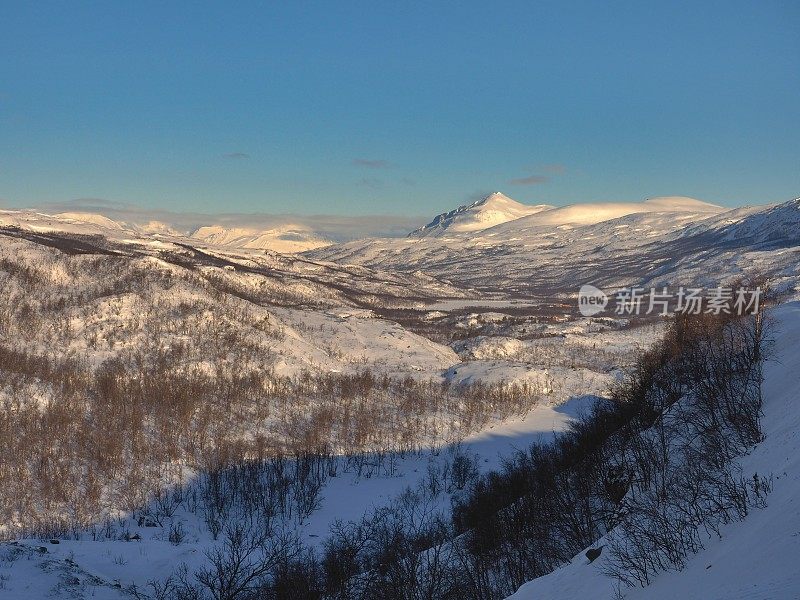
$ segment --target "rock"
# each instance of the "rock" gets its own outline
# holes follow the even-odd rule
[[[601,545],[600,547],[596,548],[590,548],[585,554],[588,559],[590,564],[591,563],[598,558],[601,554],[602,550],[605,545]]]

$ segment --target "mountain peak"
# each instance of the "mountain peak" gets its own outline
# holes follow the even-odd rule
[[[452,233],[478,231],[504,223],[551,208],[551,205],[537,205],[533,206],[520,203],[498,191],[490,194],[468,205],[463,205],[454,210],[439,215],[426,225],[410,233],[408,237],[437,237],[446,233]]]

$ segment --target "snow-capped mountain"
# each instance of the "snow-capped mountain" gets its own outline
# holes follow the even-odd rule
[[[638,203],[634,202],[617,202],[581,203],[551,208],[514,221],[514,226],[524,227],[529,226],[588,225],[610,220],[633,214],[650,213],[693,213],[707,215],[725,212],[725,208],[688,197],[656,197]]]
[[[728,241],[741,241],[746,240],[754,245],[769,247],[772,246],[783,247],[800,244],[800,197],[791,201],[749,214],[744,218],[719,228],[719,233]]]
[[[98,214],[84,213],[63,213],[51,215],[29,210],[0,210],[0,227],[14,227],[27,230],[41,232],[59,231],[68,233],[95,234],[114,236],[124,231],[124,227],[118,222]]]
[[[784,282],[796,278],[796,251],[764,252],[769,247],[796,247],[800,244],[792,224],[800,217],[800,203],[793,201],[778,205],[729,210],[689,198],[672,197],[653,199],[639,203],[587,204],[546,210],[478,231],[420,238],[363,240],[330,246],[308,253],[311,258],[392,270],[423,271],[459,284],[479,289],[504,289],[518,294],[568,292],[581,282],[614,286],[674,282],[704,284],[755,270]]]
[[[513,200],[499,192],[495,192],[469,205],[463,205],[454,210],[439,215],[426,225],[410,233],[408,237],[435,237],[450,233],[479,231],[487,228],[553,208],[549,205],[526,205]]]
[[[100,214],[84,212],[67,212],[51,215],[29,210],[0,210],[0,227],[14,227],[35,232],[58,232],[88,235],[101,235],[110,239],[121,240],[138,237],[166,239],[227,249],[246,249],[267,250],[283,253],[294,253],[322,248],[333,243],[306,226],[298,225],[283,225],[267,229],[228,227],[220,225],[201,226],[189,234],[178,230],[170,224],[154,220],[141,223],[114,220]]]
[[[619,202],[579,203],[558,207],[546,204],[532,206],[519,203],[499,192],[495,192],[469,205],[461,206],[452,211],[438,215],[428,224],[410,233],[408,237],[439,237],[453,234],[482,232],[488,229],[508,224],[507,231],[522,227],[572,225],[590,225],[632,214],[649,213],[693,213],[701,215],[709,215],[725,212],[723,207],[687,197],[676,196],[651,198],[641,202]]]
[[[121,230],[125,228],[123,225],[109,218],[99,214],[80,212],[65,212],[54,215],[57,219],[72,223],[80,224],[85,223],[96,225],[101,228]]]
[[[306,227],[295,225],[287,225],[265,230],[238,227],[228,228],[221,226],[201,226],[190,235],[193,240],[220,247],[268,250],[285,253],[294,253],[324,247],[333,243],[324,239]]]

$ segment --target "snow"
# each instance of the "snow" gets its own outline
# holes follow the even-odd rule
[[[555,226],[573,224],[588,225],[619,218],[627,215],[641,213],[683,212],[716,214],[725,211],[722,207],[691,198],[685,197],[657,197],[639,203],[631,202],[605,202],[574,204],[542,211],[531,216],[524,217],[514,226]]]
[[[800,244],[800,203],[793,203],[728,210],[680,197],[634,203],[589,204],[553,209],[518,218],[481,231],[404,239],[363,240],[329,246],[306,254],[309,258],[394,271],[422,271],[453,283],[490,293],[503,290],[512,295],[532,297],[575,293],[582,284],[589,283],[601,288],[672,285],[715,286],[749,273],[758,273],[779,282],[786,289],[797,287],[797,248]],[[794,254],[780,254],[781,248],[792,248]]]
[[[324,247],[332,243],[318,236],[308,228],[298,225],[286,225],[276,228],[261,230],[249,228],[228,228],[218,225],[201,227],[194,231],[190,236],[193,241],[198,241],[218,247],[269,250],[285,253],[295,253]]]
[[[553,208],[549,205],[537,205],[533,206],[520,203],[499,192],[495,192],[469,205],[461,206],[454,210],[437,216],[433,221],[411,233],[409,237],[434,237],[457,232],[474,232]]]
[[[606,202],[575,204],[560,207],[544,204],[531,206],[518,203],[498,191],[468,206],[462,206],[448,213],[441,214],[425,226],[411,233],[409,237],[439,237],[456,233],[484,231],[511,222],[511,227],[583,225],[593,224],[637,213],[684,212],[703,214],[714,214],[726,211],[723,207],[686,197],[659,197],[648,199],[643,202]]]
[[[619,379],[620,368],[659,335],[659,325],[629,329],[620,321],[577,320],[540,322],[509,318],[555,305],[563,312],[574,303],[569,295],[582,277],[603,277],[608,282],[733,278],[753,268],[769,274],[778,288],[793,294],[800,276],[800,206],[797,202],[729,211],[685,197],[654,198],[640,203],[611,203],[560,207],[522,205],[498,193],[435,219],[429,234],[402,240],[368,240],[320,248],[301,256],[280,256],[261,248],[293,252],[326,242],[307,229],[291,226],[264,231],[211,225],[195,232],[193,239],[180,235],[163,222],[133,227],[93,215],[70,213],[52,216],[26,211],[0,211],[0,224],[31,230],[103,235],[137,254],[135,269],[184,270],[162,258],[166,252],[192,252],[177,244],[208,245],[205,255],[221,262],[197,267],[198,278],[210,273],[259,300],[230,299],[230,305],[269,322],[280,337],[248,330],[248,341],[262,346],[277,374],[296,374],[305,369],[320,372],[354,372],[369,366],[379,373],[461,383],[526,383],[541,391],[547,400],[518,418],[492,421],[460,443],[465,452],[479,454],[481,471],[499,467],[500,457],[557,434]],[[794,562],[800,554],[800,465],[798,458],[800,411],[796,405],[800,354],[792,346],[800,336],[800,303],[779,307],[778,359],[766,367],[764,442],[741,461],[745,472],[775,473],[775,486],[767,508],[726,529],[722,540],[711,540],[682,573],[664,573],[646,590],[625,590],[629,598],[800,598],[800,580]],[[147,580],[167,577],[180,561],[196,567],[211,543],[203,525],[193,516],[182,514],[189,536],[179,547],[168,543],[164,529],[142,528],[142,542],[66,540],[55,546],[35,540],[0,545],[0,599],[82,594],[98,598],[118,598],[122,592],[113,583],[145,585]],[[326,481],[322,505],[302,526],[303,539],[313,545],[321,542],[335,519],[354,520],[423,480],[430,466],[440,464],[454,448],[445,448],[397,459],[394,473],[359,478],[347,473]],[[599,572],[603,557],[589,567],[582,553],[568,565],[523,587],[514,598],[614,598],[613,582]],[[80,255],[58,263],[50,250],[30,242],[3,236],[2,256],[25,257],[39,278],[59,286],[83,286]],[[128,325],[144,307],[134,294],[100,299],[81,319],[76,316],[70,326],[103,336]],[[455,329],[470,337],[449,346],[416,334],[379,311],[387,306],[418,310],[421,321]],[[195,279],[186,279],[162,297],[165,307],[184,303],[219,311]],[[525,289],[542,280],[553,294],[545,301]],[[280,307],[269,303],[274,288],[292,298]],[[91,355],[93,364],[115,354],[110,346]],[[132,333],[116,343],[137,344]],[[439,500],[446,510],[450,498],[444,493]],[[232,328],[251,327],[252,323],[230,323]],[[488,290],[484,298],[469,287]]]
[[[766,365],[764,420],[765,440],[740,462],[745,473],[774,474],[774,487],[765,509],[752,512],[745,521],[724,527],[722,539],[709,539],[705,549],[691,559],[685,571],[662,573],[649,588],[622,589],[626,598],[709,600],[800,597],[800,574],[795,564],[800,552],[800,411],[795,399],[800,380],[800,354],[795,345],[800,336],[800,302],[779,307],[775,312],[777,340],[774,359]],[[35,540],[0,545],[0,598],[11,600],[55,596],[71,597],[77,593],[99,599],[126,598],[125,589],[135,583],[141,591],[149,580],[166,578],[179,563],[186,563],[190,570],[200,565],[211,542],[201,525],[178,513],[187,530],[187,540],[176,547],[168,542],[163,528],[132,528],[144,538],[140,541],[63,540],[57,545]],[[302,538],[310,545],[320,545],[335,520],[355,520],[424,479],[430,466],[447,459],[449,450],[398,459],[394,476],[357,477],[346,473],[326,481],[322,505],[302,526]],[[591,407],[594,395],[575,396],[553,405],[540,405],[520,419],[493,423],[462,441],[461,451],[478,454],[481,471],[497,468],[503,456],[534,441],[546,441]],[[615,582],[602,574],[603,556],[590,565],[582,552],[565,566],[520,588],[513,600],[616,598]],[[438,499],[443,508],[449,502],[446,494]],[[48,550],[44,555],[35,550],[41,545]]]
[[[703,551],[690,558],[684,571],[661,573],[649,587],[622,589],[625,599],[671,600],[678,598],[689,600],[800,599],[800,569],[796,566],[800,552],[800,407],[797,402],[797,391],[800,386],[800,350],[796,347],[800,334],[800,303],[794,302],[779,307],[774,311],[776,343],[774,356],[765,367],[763,429],[766,437],[751,453],[739,460],[745,476],[774,474],[774,486],[766,508],[754,511],[743,521],[723,527],[721,538],[709,538]],[[603,556],[590,565],[582,551],[569,564],[524,585],[510,598],[514,600],[569,599],[615,599],[616,588],[612,580],[602,574]]]
[[[48,215],[34,211],[0,210],[0,226],[8,226],[40,232],[58,231],[83,234],[100,234],[114,236],[119,235],[123,228],[119,223],[100,215],[85,213],[63,213],[59,215]]]
[[[298,374],[302,369],[357,371],[369,366],[379,372],[403,375],[410,369],[429,376],[451,366],[460,360],[452,349],[422,337],[403,328],[398,324],[374,318],[363,311],[315,311],[275,308],[272,312],[285,326],[286,340],[280,343],[281,358],[276,367],[276,373],[280,375]],[[314,336],[306,335],[305,331],[314,331]]]
[[[0,579],[0,599],[15,600],[51,596],[78,590],[91,597],[101,599],[122,597],[122,590],[112,586],[117,581],[124,589],[135,584],[141,591],[149,580],[165,579],[183,562],[193,571],[204,561],[204,553],[213,543],[205,527],[192,515],[179,510],[173,520],[184,524],[188,539],[179,545],[170,544],[164,528],[137,527],[129,521],[126,526],[132,535],[138,532],[142,541],[107,540],[93,541],[85,534],[82,540],[61,540],[56,546],[42,540],[22,540],[15,545],[0,544]],[[397,459],[394,474],[359,478],[350,472],[327,480],[322,492],[322,505],[299,528],[303,541],[312,546],[320,546],[336,521],[356,521],[373,509],[387,504],[407,488],[415,488],[428,474],[429,465],[436,467],[453,455],[454,447]],[[522,419],[493,423],[485,430],[467,438],[460,446],[460,452],[479,455],[478,468],[483,471],[499,468],[503,457],[536,441],[546,441],[567,427],[569,422],[591,406],[594,396],[570,399],[560,406],[538,406]],[[446,493],[438,497],[439,509],[449,509],[450,499]],[[22,552],[15,560],[2,560],[15,552]],[[42,545],[48,550],[44,555],[35,550]]]
[[[88,223],[111,229],[123,229],[123,226],[113,220],[98,214],[79,212],[67,212],[54,215],[55,217],[69,221],[76,221],[82,223]]]
[[[214,247],[236,250],[267,250],[284,253],[294,253],[322,248],[333,243],[306,226],[289,224],[267,229],[243,228],[229,228],[219,225],[201,226],[188,236],[166,223],[154,219],[140,224],[113,220],[100,214],[84,212],[66,212],[50,215],[28,210],[0,210],[0,226],[11,226],[38,232],[61,232],[77,234],[99,234],[115,240],[146,238],[151,237],[195,245],[199,242]]]

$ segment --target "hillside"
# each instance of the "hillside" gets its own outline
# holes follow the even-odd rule
[[[513,222],[507,229],[511,231],[517,231],[524,228],[541,226],[578,225],[590,225],[619,218],[627,215],[645,213],[686,213],[696,215],[716,214],[725,211],[722,207],[686,197],[656,197],[639,203],[631,202],[603,202],[567,205],[562,207],[553,207],[530,216],[523,217]],[[503,231],[502,227],[497,231]]]
[[[101,235],[113,240],[122,241],[133,239],[163,240],[229,250],[244,250],[269,251],[289,254],[321,248],[333,243],[306,226],[289,224],[263,229],[248,227],[228,227],[220,225],[205,225],[185,234],[169,224],[155,220],[136,222],[115,221],[100,214],[84,212],[68,212],[51,215],[28,210],[0,210],[0,227],[15,227],[30,231]]]
[[[634,285],[716,284],[717,276],[732,278],[748,272],[760,271],[773,278],[777,284],[789,286],[798,275],[798,249],[800,237],[793,225],[800,213],[797,201],[771,206],[723,211],[702,203],[669,200],[632,206],[647,206],[648,210],[588,224],[563,224],[560,216],[552,226],[540,222],[548,213],[565,210],[569,216],[576,208],[556,209],[517,219],[485,230],[436,238],[423,238],[363,240],[334,245],[306,254],[311,258],[343,264],[355,264],[396,271],[422,271],[460,285],[486,291],[499,290],[522,296],[533,295],[571,294],[584,282],[611,288]],[[566,218],[589,218],[591,205]],[[663,211],[666,204],[675,210]],[[611,213],[618,214],[615,204]]]
[[[228,228],[220,226],[203,226],[192,232],[190,238],[198,242],[214,246],[234,249],[239,248],[266,250],[284,253],[295,253],[324,247],[333,243],[318,236],[306,227],[287,225],[279,228],[260,230],[248,228]]]
[[[770,494],[765,508],[755,510],[742,522],[728,524],[716,535],[707,536],[703,542],[704,548],[689,558],[683,571],[661,573],[648,587],[622,588],[623,598],[654,600],[680,598],[691,600],[721,600],[755,598],[800,598],[800,571],[795,567],[800,551],[800,509],[797,505],[800,488],[800,409],[795,392],[800,384],[800,353],[795,342],[800,338],[800,303],[795,302],[778,308],[773,314],[775,343],[774,354],[764,370],[763,441],[739,461],[744,478],[772,473],[774,489]],[[617,598],[617,585],[602,573],[608,567],[606,551],[591,565],[582,551],[569,564],[523,586],[510,600],[527,600],[554,598],[573,600]]]

